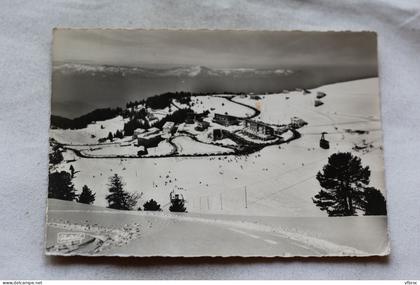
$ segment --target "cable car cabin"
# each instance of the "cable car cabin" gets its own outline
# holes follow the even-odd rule
[[[329,149],[330,147],[329,141],[325,139],[325,136],[326,132],[323,132],[321,136],[320,143],[320,147],[324,149]]]
[[[184,198],[182,194],[175,194],[173,190],[170,194],[170,198],[171,206],[169,207],[169,211],[172,212],[186,212],[185,202]]]
[[[180,201],[184,202],[185,201],[184,198],[182,194],[176,194],[172,191],[170,194],[170,200],[172,204],[175,201]]]

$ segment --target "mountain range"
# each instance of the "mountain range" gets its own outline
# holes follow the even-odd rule
[[[54,72],[59,72],[63,74],[81,73],[93,75],[98,75],[106,73],[111,74],[122,74],[120,75],[135,74],[146,78],[157,77],[223,77],[230,76],[234,77],[277,76],[286,76],[293,73],[293,71],[289,69],[266,69],[244,68],[234,68],[214,69],[203,66],[183,66],[167,68],[151,68],[135,66],[96,65],[73,63],[64,63],[62,64],[54,65]]]
[[[72,118],[80,116],[99,108],[112,108],[125,106],[126,102],[140,100],[152,96],[168,92],[185,91],[195,93],[222,93],[226,92],[263,93],[280,93],[285,89],[289,90],[297,88],[312,88],[325,84],[377,76],[377,71],[361,66],[314,66],[290,68],[281,67],[269,69],[249,68],[210,68],[203,66],[180,66],[165,68],[156,68],[133,66],[95,65],[80,63],[54,63],[53,67],[52,90],[52,114]]]

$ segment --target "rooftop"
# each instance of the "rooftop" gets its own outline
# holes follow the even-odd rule
[[[173,127],[175,123],[171,121],[167,121],[163,126],[163,128],[172,128]]]

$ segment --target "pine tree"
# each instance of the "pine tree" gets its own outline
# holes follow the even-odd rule
[[[109,132],[108,137],[108,141],[109,139],[112,143],[113,139],[113,136],[111,132]]]
[[[70,168],[69,169],[71,174],[71,178],[74,178],[75,170],[73,166],[74,165],[70,165]]]
[[[70,201],[74,200],[76,197],[74,186],[72,182],[70,173],[63,171],[59,172],[54,172],[49,174],[48,199],[49,198],[60,199]]]
[[[120,176],[114,174],[110,179],[110,183],[108,184],[110,193],[105,197],[108,202],[108,208],[123,210],[131,210],[136,206],[138,199],[142,196],[135,193],[134,194],[124,191],[124,184]]]
[[[386,205],[386,201],[383,195],[380,191],[375,188],[371,187],[369,187],[365,189],[364,194],[364,200],[365,204],[364,205],[365,215],[386,215],[387,213]]]
[[[58,164],[64,160],[62,153],[57,145],[55,145],[52,147],[52,151],[49,155],[49,162],[54,165]]]
[[[161,211],[160,204],[157,203],[154,199],[150,199],[150,200],[143,204],[144,211]]]
[[[360,158],[348,152],[332,154],[328,160],[328,164],[324,166],[322,171],[318,172],[316,177],[323,189],[312,199],[316,206],[320,207],[320,209],[327,212],[329,216],[351,216],[356,214],[356,209],[363,209],[363,191],[369,183],[370,172],[369,167],[363,167]]]
[[[122,139],[124,136],[122,131],[118,130],[117,130],[114,135],[114,138],[117,138]]]
[[[87,204],[91,204],[95,201],[95,197],[96,193],[94,193],[89,189],[87,185],[84,185],[82,189],[82,193],[79,195],[78,200],[79,203]]]

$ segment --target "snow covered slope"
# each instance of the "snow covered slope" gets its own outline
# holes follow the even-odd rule
[[[115,173],[122,176],[127,191],[144,193],[141,203],[151,198],[156,200],[167,208],[170,191],[175,190],[184,195],[187,201],[187,208],[190,213],[233,214],[255,216],[311,217],[326,215],[313,204],[311,199],[320,189],[319,184],[315,177],[316,173],[326,164],[328,156],[339,151],[350,151],[362,158],[362,164],[371,166],[371,185],[384,192],[382,141],[377,78],[372,78],[328,85],[312,90],[311,94],[304,95],[300,92],[292,92],[285,94],[260,95],[260,100],[236,96],[236,101],[260,108],[262,114],[256,119],[276,123],[289,123],[292,116],[298,116],[307,121],[308,125],[300,129],[302,137],[287,144],[266,147],[259,152],[246,156],[180,157],[132,159],[91,159],[77,158],[72,164],[78,172],[73,180],[75,187],[80,190],[86,183],[96,194],[95,205],[106,206],[106,201],[108,178]],[[331,146],[330,150],[320,149],[319,144],[320,134],[325,131]],[[322,99],[324,105],[315,108],[313,103],[318,90],[324,92],[328,95]],[[369,146],[359,151],[353,150],[354,146],[365,144]],[[67,171],[71,163],[63,163],[58,167]],[[362,130],[361,134],[353,132]]]
[[[47,240],[47,254],[87,255],[96,254],[112,255],[163,256],[203,256],[203,246],[205,246],[205,256],[334,256],[346,255],[348,256],[385,255],[389,250],[386,229],[386,217],[380,216],[375,217],[305,218],[291,218],[240,216],[189,214],[178,214],[159,212],[121,211],[79,204],[72,202],[49,199],[48,203]],[[58,235],[61,231],[80,234],[84,237],[82,244],[71,246],[59,246]]]

